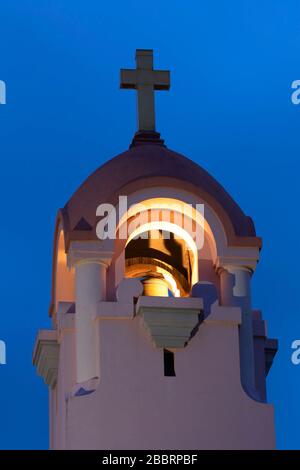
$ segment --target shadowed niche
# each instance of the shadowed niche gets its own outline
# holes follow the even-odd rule
[[[184,240],[177,237],[172,233],[166,231],[158,230],[145,232],[142,238],[134,239],[129,242],[125,250],[126,270],[126,277],[137,277],[141,279],[144,285],[145,291],[145,295],[156,295],[167,296],[172,295],[176,297],[188,295],[191,288],[191,277],[192,271],[191,254]],[[151,289],[147,287],[151,285]]]

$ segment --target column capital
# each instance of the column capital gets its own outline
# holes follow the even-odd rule
[[[233,274],[235,274],[239,272],[246,272],[250,274],[252,277],[252,275],[254,271],[250,267],[243,265],[224,264],[224,265],[216,267],[216,271],[219,275],[223,273],[223,272],[227,272]]]
[[[222,273],[224,270],[229,272],[236,271],[247,271],[252,274],[255,270],[258,262],[258,260],[254,258],[245,258],[223,257],[217,257],[215,265],[215,269],[218,274]]]
[[[106,244],[101,241],[97,242],[81,242],[75,241],[70,244],[69,251],[67,255],[67,259],[68,267],[72,267],[84,264],[101,264],[107,268],[110,264],[113,256],[113,251],[107,248]]]

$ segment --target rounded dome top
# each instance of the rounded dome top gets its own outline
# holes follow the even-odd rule
[[[243,238],[248,238],[247,243],[258,245],[258,240],[255,235],[255,229],[251,218],[245,215],[236,203],[219,183],[202,168],[191,160],[176,152],[170,150],[160,143],[146,142],[137,145],[133,142],[131,148],[110,160],[104,164],[88,177],[72,196],[64,208],[60,210],[58,218],[62,222],[67,248],[70,241],[86,239],[90,240],[97,239],[95,229],[97,223],[96,210],[100,203],[117,204],[119,195],[126,195],[143,188],[157,186],[166,186],[188,190],[198,195],[200,201],[208,204],[216,211],[224,226],[229,244],[244,245]],[[252,242],[248,239],[255,237]]]

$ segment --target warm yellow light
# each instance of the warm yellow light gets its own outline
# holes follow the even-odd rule
[[[139,226],[130,234],[128,239],[126,243],[126,247],[129,243],[129,242],[143,233],[147,232],[151,232],[153,230],[160,230],[169,232],[173,233],[185,241],[188,247],[193,253],[192,279],[192,285],[198,282],[198,252],[197,247],[195,242],[188,232],[181,227],[175,224],[169,222],[161,221],[154,222],[149,222]]]
[[[202,214],[196,209],[190,205],[180,200],[171,198],[151,198],[132,205],[128,209],[128,210],[121,218],[118,223],[118,227],[120,227],[130,218],[141,212],[151,210],[167,210],[179,213],[187,217],[191,217],[195,222],[203,227],[205,231],[209,233],[212,237],[212,233],[210,228]]]
[[[169,273],[163,272],[163,275],[168,284],[170,285],[171,289],[170,289],[173,293],[175,297],[180,297],[180,290],[178,289],[176,281]]]

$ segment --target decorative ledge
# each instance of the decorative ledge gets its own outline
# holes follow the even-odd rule
[[[159,348],[168,348],[172,349],[183,348],[187,344],[191,337],[193,331],[199,323],[199,316],[203,309],[203,303],[202,299],[196,298],[177,298],[141,296],[138,301],[136,310],[138,315],[142,316],[144,325],[151,337],[155,346]]]
[[[37,337],[34,350],[33,357],[33,364],[37,369],[37,374],[44,378],[45,383],[53,389],[57,382],[58,369],[59,353],[59,344],[57,340],[57,334],[56,330],[40,330]]]
[[[130,148],[137,146],[150,144],[155,145],[159,145],[165,147],[164,140],[162,139],[161,138],[159,133],[154,131],[140,131],[136,132],[130,146]]]

